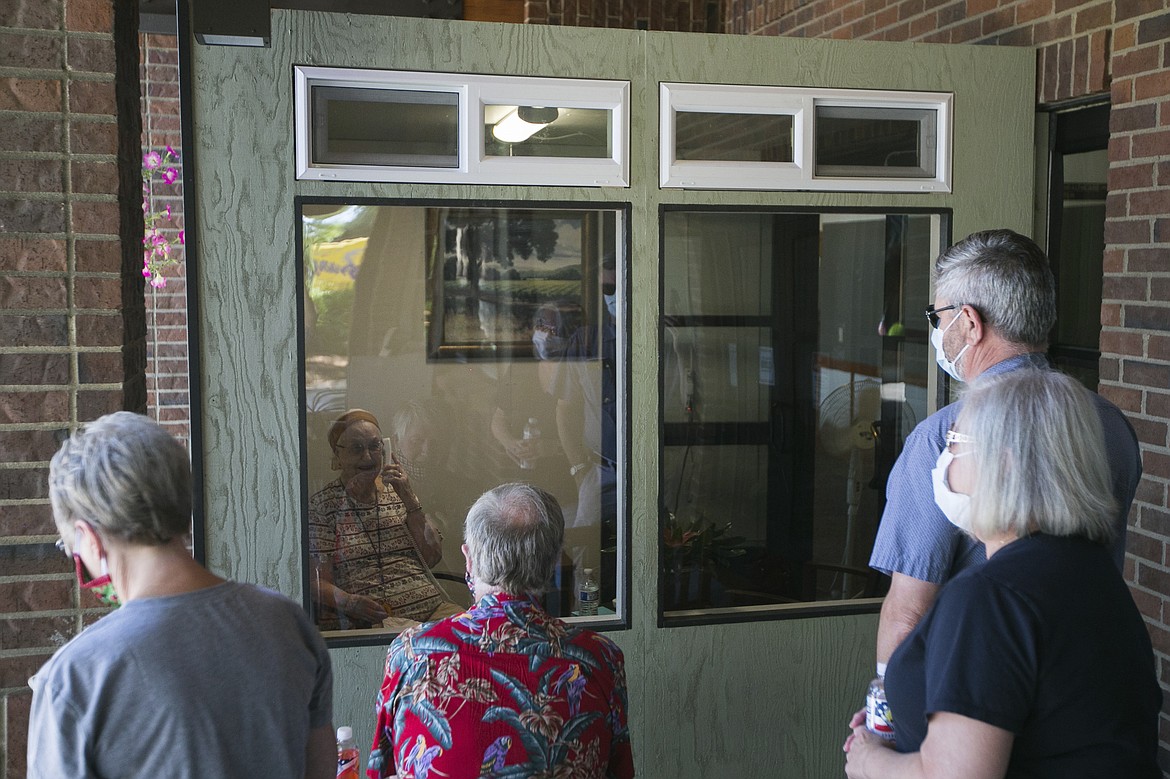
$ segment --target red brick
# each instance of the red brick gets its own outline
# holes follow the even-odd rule
[[[41,504],[20,504],[5,507],[4,511],[0,517],[0,536],[9,537],[56,534],[57,531],[52,519],[51,507],[45,502]],[[46,460],[51,456],[56,447],[46,457],[41,459]]]
[[[1154,241],[1158,243],[1170,243],[1170,219],[1156,219],[1154,226]],[[1170,178],[1164,184],[1170,186]]]
[[[1139,529],[1130,529],[1126,537],[1126,552],[1146,561],[1150,561],[1157,565],[1164,565],[1165,546],[1166,542],[1165,538],[1147,534]]]
[[[0,79],[0,110],[36,112],[58,112],[62,110],[61,95],[61,81],[55,80],[10,77]]]
[[[1133,248],[1127,251],[1127,267],[1130,272],[1165,272],[1170,271],[1170,248]]]
[[[1153,129],[1157,127],[1156,105],[1138,105],[1130,106],[1114,107],[1110,114],[1110,133],[1122,133]]]
[[[62,125],[61,120],[41,117],[28,118],[20,114],[15,114],[5,118],[0,124],[0,147],[9,152],[58,152],[62,145]]]
[[[1165,454],[1148,449],[1145,449],[1142,456],[1143,462],[1143,472],[1153,477],[1164,479],[1170,479],[1170,455]],[[1170,593],[1170,589],[1165,592]]]
[[[78,308],[87,309],[102,309],[115,310],[121,307],[121,279],[93,278],[79,278],[75,283],[75,303]]]
[[[70,140],[72,152],[76,154],[116,154],[118,150],[117,131],[117,125],[112,122],[78,120],[71,123],[70,130],[71,136]]]
[[[49,460],[59,447],[58,438],[61,431],[47,430],[0,430],[0,462],[16,463],[21,462],[37,462]],[[8,515],[4,517],[5,524],[11,519]],[[5,513],[14,507],[5,507]]]
[[[61,28],[62,18],[62,2],[46,2],[42,0],[23,0],[16,2],[9,1],[0,3],[0,27],[16,27],[32,29],[48,29],[55,30]]]
[[[1136,414],[1142,412],[1142,391],[1137,389],[1104,384],[1098,389],[1099,394],[1112,402],[1125,412]]]
[[[1144,302],[1148,299],[1148,283],[1145,278],[1125,276],[1108,276],[1103,279],[1102,295],[1103,299]]]
[[[65,308],[67,299],[64,279],[52,277],[0,277],[0,309],[39,309],[43,310],[59,308]]]
[[[1170,365],[1158,364],[1122,359],[1122,383],[1132,387],[1151,387],[1160,389],[1170,387]],[[1170,478],[1170,473],[1165,474]]]
[[[73,230],[77,233],[96,235],[100,234],[117,235],[121,222],[119,204],[115,201],[90,201],[74,201],[72,211]]]
[[[1165,421],[1142,419],[1130,417],[1130,421],[1137,433],[1139,442],[1152,446],[1164,447],[1168,446],[1168,432],[1170,428]]]
[[[1137,566],[1137,585],[1157,593],[1170,592],[1170,574],[1157,568],[1139,562]],[[1147,625],[1150,631],[1151,637],[1155,650],[1165,654],[1170,654],[1170,630],[1152,625]]]
[[[1135,134],[1132,138],[1132,155],[1134,159],[1159,159],[1165,155],[1166,149],[1170,148],[1170,130],[1162,130],[1164,131]]]
[[[1136,44],[1137,28],[1137,24],[1121,24],[1122,19],[1115,15],[1113,31],[1114,51],[1123,52],[1133,48]]]
[[[1164,506],[1167,504],[1166,497],[1166,486],[1165,482],[1159,481],[1144,475],[1139,482],[1134,502],[1138,501],[1155,506]],[[1170,589],[1166,589],[1161,592],[1170,592]]]
[[[1137,329],[1145,329],[1165,331],[1170,331],[1170,306],[1154,306],[1126,305],[1125,310],[1126,327]]]
[[[70,366],[69,355],[62,353],[46,354],[24,353],[0,354],[0,384],[7,385],[68,385],[70,378]]]
[[[1110,191],[1146,188],[1154,186],[1153,176],[1154,168],[1147,163],[1133,165],[1121,166],[1114,166],[1109,169],[1108,176],[1108,185]]]
[[[75,250],[77,269],[81,273],[100,272],[118,273],[121,269],[121,244],[115,240],[78,240],[75,245]]]
[[[1125,249],[1107,247],[1103,254],[1103,272],[1106,274],[1119,274],[1124,272],[1127,253]]]
[[[1138,22],[1138,43],[1160,42],[1170,39],[1170,13],[1164,13],[1157,16],[1144,18]]]
[[[0,584],[0,613],[10,614],[14,612],[49,612],[62,611],[74,606],[73,596],[75,589],[74,582],[67,579],[50,580],[46,581],[10,581],[5,584]]]
[[[121,352],[109,352],[103,353],[83,352],[78,355],[78,379],[81,384],[103,384],[120,383],[124,380],[123,358]]]
[[[1121,306],[1118,304],[1103,303],[1101,309],[1101,323],[1103,327],[1116,326],[1121,326]]]
[[[1149,359],[1170,361],[1170,336],[1153,333],[1148,336],[1147,347],[1147,355]]]
[[[116,115],[117,111],[114,81],[85,80],[75,79],[70,82],[69,91],[70,111],[76,114]]]
[[[110,74],[115,71],[115,52],[113,39],[70,37],[68,38],[67,54],[70,70],[74,72],[84,72]]]
[[[0,315],[0,343],[11,346],[68,346],[68,334],[67,321],[65,315]]]
[[[6,648],[19,649],[49,648],[54,650],[66,642],[76,634],[75,618],[68,615],[58,615],[15,619],[0,619],[0,640]]]
[[[1120,377],[1120,361],[1121,360],[1103,355],[1098,359],[1098,374],[1099,382],[1118,382]]]
[[[0,186],[13,192],[64,193],[64,181],[61,162],[57,160],[28,160],[16,159],[6,160],[0,159]]]
[[[67,422],[69,418],[69,395],[63,391],[40,392],[0,392],[0,423],[26,423],[31,421],[44,422]]]
[[[1108,68],[1109,54],[1109,30],[1105,30],[1092,33],[1090,40],[1089,60],[1088,91],[1092,93],[1103,92],[1109,90],[1109,72]]]
[[[7,720],[7,744],[10,748],[4,751],[8,752],[7,763],[7,777],[19,777],[27,775],[26,750],[18,746],[27,743],[28,724],[31,706],[31,691],[26,689],[11,693],[6,696]],[[15,744],[17,748],[10,747]]]
[[[121,390],[101,390],[97,391],[86,391],[77,393],[77,411],[79,419],[88,421],[116,411],[124,410],[124,398]]]
[[[1108,0],[1088,7],[1083,7],[1077,10],[1075,16],[1075,31],[1079,33],[1109,29],[1112,25],[1112,1]]]
[[[1170,392],[1165,393],[1159,392],[1147,391],[1146,396],[1146,412],[1150,415],[1165,419],[1170,419]]]
[[[32,34],[18,34],[8,30],[0,29],[0,67],[9,67],[42,70],[62,70],[64,63],[64,46],[61,38]]]
[[[1107,244],[1144,244],[1149,243],[1151,235],[1151,220],[1133,220],[1109,219],[1106,223],[1105,238]]]
[[[1108,330],[1102,330],[1100,337],[1100,351],[1107,354],[1144,357],[1144,336],[1140,333],[1128,331]]]
[[[25,687],[29,678],[47,661],[52,654],[52,650],[47,650],[42,654],[24,655],[0,657],[0,687],[15,688]]]
[[[66,25],[68,30],[73,31],[104,32],[113,32],[113,2],[109,0],[70,0],[66,5]]]
[[[100,194],[117,193],[119,184],[117,166],[113,163],[81,162],[73,162],[71,166],[71,184],[74,192],[89,194]]]
[[[0,499],[13,501],[34,500],[48,500],[48,467],[40,468],[0,469]]]

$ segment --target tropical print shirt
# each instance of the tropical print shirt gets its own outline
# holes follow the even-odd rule
[[[508,777],[591,778],[634,776],[626,717],[627,699],[623,654],[612,641],[591,631],[573,628],[546,613],[531,598],[489,593],[467,612],[405,631],[391,644],[376,708],[377,724],[367,774],[369,779],[396,776],[400,779],[489,779]]]

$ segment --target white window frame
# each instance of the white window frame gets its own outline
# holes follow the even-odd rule
[[[296,177],[300,180],[352,181],[402,183],[434,183],[616,187],[629,187],[629,82],[558,78],[505,76],[294,66],[294,110]],[[313,163],[311,87],[324,86],[450,92],[458,95],[458,159],[455,167]],[[485,155],[484,110],[490,105],[547,105],[564,108],[601,109],[611,111],[611,155],[607,158],[540,157],[505,157]]]
[[[951,179],[953,95],[949,93],[803,88],[766,86],[671,83],[660,83],[660,187],[688,189],[853,191],[870,192],[951,192]],[[931,177],[864,177],[816,176],[815,171],[816,107],[908,108],[935,112],[935,175]],[[676,116],[679,111],[777,115],[793,116],[793,161],[789,163],[768,162],[676,160]]]

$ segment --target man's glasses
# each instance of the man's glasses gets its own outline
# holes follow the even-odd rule
[[[926,307],[924,313],[933,329],[939,328],[940,322],[939,314],[946,311],[961,308],[962,304],[952,304],[936,309],[932,304]]]
[[[338,450],[343,450],[355,457],[360,457],[367,451],[372,455],[376,456],[381,454],[385,448],[382,439],[375,439],[366,444],[357,442],[344,446],[338,446]]]

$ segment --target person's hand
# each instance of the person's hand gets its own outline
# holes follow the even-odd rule
[[[849,779],[865,779],[868,775],[866,771],[866,765],[876,750],[893,748],[893,744],[882,739],[868,730],[865,726],[865,711],[863,709],[853,715],[850,721],[852,732],[843,745],[843,750],[846,755],[846,774]]]
[[[352,618],[376,625],[380,624],[389,614],[382,604],[367,596],[348,594],[341,599],[341,609]]]
[[[391,453],[391,461],[385,464],[381,472],[382,480],[391,486],[408,509],[414,506],[418,506],[419,502],[414,494],[405,469],[398,460],[396,454]]]
[[[511,458],[519,462],[535,458],[538,454],[538,441],[533,439],[511,438],[505,445],[505,450]]]

